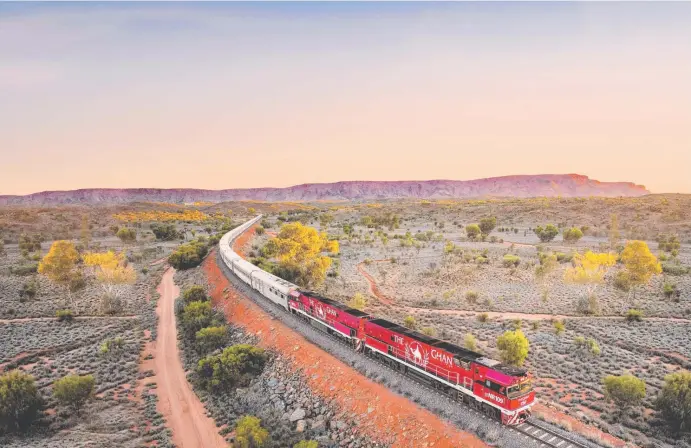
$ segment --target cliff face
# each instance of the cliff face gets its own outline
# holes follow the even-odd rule
[[[220,190],[139,188],[133,189],[86,189],[67,191],[48,191],[22,196],[0,196],[0,205],[99,204],[106,204],[144,201],[178,203],[200,201],[218,202],[240,200],[286,201],[345,200],[362,200],[404,198],[437,199],[456,198],[507,197],[577,197],[600,196],[604,197],[641,196],[651,193],[643,186],[628,182],[600,182],[581,175],[567,174],[563,175],[524,175],[489,178],[466,181],[444,180],[414,181],[351,181],[317,184],[305,184],[284,188],[233,189]]]

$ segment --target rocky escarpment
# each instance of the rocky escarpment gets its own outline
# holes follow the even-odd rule
[[[228,189],[222,190],[139,188],[135,189],[88,189],[65,191],[48,191],[22,196],[0,196],[0,205],[101,204],[123,203],[137,201],[184,203],[199,201],[219,202],[241,200],[278,201],[359,200],[414,198],[427,199],[453,199],[492,197],[586,197],[591,196],[614,197],[624,196],[628,197],[645,195],[651,193],[643,186],[628,182],[602,182],[577,174],[549,174],[545,175],[517,175],[464,181],[452,180],[405,181],[348,181],[331,183],[305,184],[283,188]]]

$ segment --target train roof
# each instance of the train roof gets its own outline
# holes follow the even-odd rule
[[[341,303],[325,297],[311,291],[300,291],[303,295],[315,298],[322,302],[330,305],[334,307],[342,310],[357,317],[366,317],[370,314],[359,310],[355,309]]]

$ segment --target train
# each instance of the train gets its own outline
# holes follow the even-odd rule
[[[531,408],[536,402],[531,375],[526,369],[505,364],[481,354],[369,314],[302,288],[263,270],[244,259],[233,251],[232,244],[237,237],[262,219],[261,214],[223,235],[219,242],[220,255],[229,270],[250,287],[282,309],[309,322],[314,326],[340,339],[357,351],[377,359],[402,373],[410,375],[491,417],[507,425],[519,425],[531,416]]]

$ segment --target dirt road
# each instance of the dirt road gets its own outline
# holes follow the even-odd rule
[[[176,446],[183,448],[200,448],[227,447],[225,440],[220,436],[213,420],[206,416],[205,409],[195,394],[187,380],[180,357],[177,345],[177,335],[174,310],[174,300],[179,294],[179,288],[174,284],[173,276],[176,271],[170,267],[165,273],[157,291],[162,295],[157,304],[158,324],[158,334],[155,346],[155,356],[154,369],[157,378],[158,408],[167,421],[167,426],[172,430],[173,440]]]

